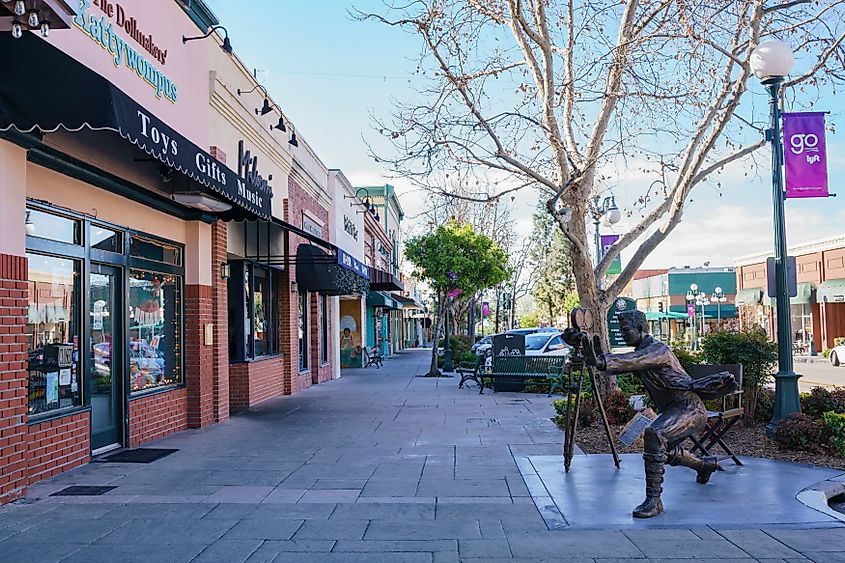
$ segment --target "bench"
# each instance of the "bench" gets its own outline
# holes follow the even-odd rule
[[[743,465],[739,459],[723,441],[725,434],[743,417],[744,409],[742,402],[742,386],[743,368],[741,364],[696,364],[691,367],[689,376],[695,379],[726,371],[733,374],[738,384],[738,390],[714,401],[718,404],[714,410],[708,409],[708,420],[705,428],[699,436],[689,436],[693,444],[692,451],[700,453],[705,456],[710,456],[710,450],[718,444],[727,455],[719,459],[731,458],[736,465]]]
[[[372,348],[364,348],[365,358],[366,359],[364,367],[375,366],[380,369],[383,364],[383,357],[380,351],[376,346]]]
[[[529,379],[541,379],[549,384],[549,397],[555,389],[564,390],[564,369],[566,361],[566,356],[504,356],[493,356],[491,366],[487,367],[482,356],[471,371],[465,366],[460,368],[462,377],[459,387],[466,381],[471,379],[479,384],[479,394],[483,394],[485,387],[489,387],[495,392],[504,384],[516,385],[520,387],[524,386]]]

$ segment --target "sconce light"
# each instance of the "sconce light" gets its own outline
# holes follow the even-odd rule
[[[291,291],[292,293],[296,293],[297,291],[297,284],[296,280],[292,280],[291,283]]]
[[[290,144],[295,147],[299,146],[298,140],[297,140],[295,131],[292,131],[292,134],[290,139],[289,140],[289,144]]]
[[[256,85],[256,86],[249,90],[244,91],[240,89],[237,89],[237,95],[240,96],[248,94],[253,92],[258,89],[259,89],[263,92],[265,97],[262,108],[255,108],[256,115],[266,115],[272,111],[272,107],[269,101],[269,95],[265,87],[259,84]]]
[[[226,28],[221,25],[216,25],[211,28],[205,35],[193,37],[187,37],[183,36],[182,39],[183,44],[189,41],[208,38],[216,29],[221,29],[225,32],[223,43],[221,47],[226,53],[231,54],[233,53],[233,49],[230,41],[228,36],[228,32]]]
[[[271,112],[272,112],[272,107],[269,102],[269,99],[265,97],[262,108],[259,110],[257,107],[255,110],[256,115],[260,115],[263,116]]]
[[[226,262],[222,262],[220,266],[220,271],[221,279],[228,280],[231,275],[231,264]]]
[[[279,118],[277,124],[270,127],[271,131],[275,129],[279,130],[286,133],[287,129],[284,122],[284,118],[281,114]]]
[[[25,227],[26,235],[30,236],[34,235],[36,231],[36,225],[32,222],[31,217],[31,211],[26,211]]]

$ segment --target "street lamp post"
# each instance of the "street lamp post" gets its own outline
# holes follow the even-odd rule
[[[692,346],[694,350],[698,348],[697,341],[697,323],[695,318],[696,312],[695,306],[699,303],[699,298],[701,294],[696,283],[692,283],[686,295],[687,302],[693,305],[693,317],[690,324],[692,331]]]
[[[710,304],[710,300],[708,299],[707,294],[702,292],[696,299],[696,303],[701,306],[701,336],[703,337],[705,333],[705,306]]]
[[[590,207],[595,229],[595,240],[596,266],[601,260],[602,256],[602,252],[599,227],[602,220],[608,225],[613,225],[618,223],[621,219],[621,213],[616,204],[614,196],[608,196],[602,199],[597,195],[592,198]]]
[[[752,53],[749,65],[769,93],[770,127],[766,132],[766,139],[771,143],[772,163],[775,280],[777,316],[778,369],[775,379],[775,399],[773,417],[767,426],[767,434],[772,435],[780,421],[791,413],[800,412],[800,405],[797,380],[800,376],[793,372],[791,315],[788,292],[787,253],[784,207],[785,196],[781,174],[783,159],[780,132],[780,115],[779,100],[780,86],[794,64],[794,56],[789,46],[780,40],[770,40],[759,44]]]
[[[721,303],[726,302],[727,298],[724,294],[721,287],[716,287],[714,292],[712,296],[712,300],[717,303],[717,327],[721,329],[721,322],[720,309]]]

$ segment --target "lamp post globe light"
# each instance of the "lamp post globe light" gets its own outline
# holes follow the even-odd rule
[[[778,423],[791,413],[800,412],[800,405],[797,380],[799,376],[793,372],[792,336],[787,270],[787,251],[784,208],[785,195],[782,183],[783,154],[780,133],[780,118],[779,97],[781,84],[794,65],[794,58],[791,48],[784,42],[777,40],[769,40],[758,45],[751,54],[750,63],[753,72],[759,78],[769,94],[770,125],[765,138],[771,143],[774,235],[775,288],[776,292],[778,361],[778,371],[775,377],[775,400],[773,417],[767,426],[767,433],[772,436]]]
[[[712,296],[712,301],[716,302],[717,308],[717,327],[721,328],[721,322],[720,309],[721,303],[727,302],[727,298],[723,292],[722,288],[717,286]]]
[[[594,223],[595,233],[596,265],[601,261],[602,253],[599,225],[603,222],[605,226],[611,226],[617,224],[621,219],[621,213],[616,204],[614,195],[608,196],[602,199],[597,195],[592,198],[590,209]]]
[[[686,302],[693,304],[693,317],[690,323],[692,335],[692,342],[691,342],[693,349],[697,349],[697,325],[695,317],[695,307],[699,302],[700,293],[697,283],[692,283],[686,295]]]

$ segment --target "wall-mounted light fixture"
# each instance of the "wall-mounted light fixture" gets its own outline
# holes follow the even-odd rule
[[[259,88],[264,94],[264,99],[263,104],[261,108],[255,108],[256,115],[266,115],[272,111],[272,107],[269,101],[269,95],[265,87],[259,84],[249,90],[245,90],[237,89],[238,96],[246,95],[253,92]]]
[[[224,262],[220,264],[220,273],[221,279],[228,280],[231,276],[231,266],[228,262]]]
[[[291,137],[288,142],[289,142],[289,144],[295,147],[298,147],[299,145],[296,135],[295,131],[292,131],[292,133]]]
[[[201,36],[191,37],[182,36],[182,40],[183,44],[189,41],[204,39],[208,37],[215,31],[221,28],[225,33],[223,42],[221,47],[226,53],[231,54],[233,53],[233,48],[229,39],[227,29],[221,25],[216,25],[211,28],[206,34]]]
[[[276,125],[272,125],[270,126],[270,130],[276,129],[282,131],[282,132],[286,132],[287,130],[286,126],[284,122],[284,116],[280,114],[278,121]]]
[[[350,206],[359,205],[363,207],[363,211],[358,210],[356,213],[362,213],[369,212],[374,218],[378,222],[380,219],[377,209],[367,189],[362,187],[357,190],[354,196],[348,195],[343,195],[344,199],[350,198],[351,199],[357,199],[358,201],[350,202]],[[362,191],[366,194],[363,198],[359,197]]]

